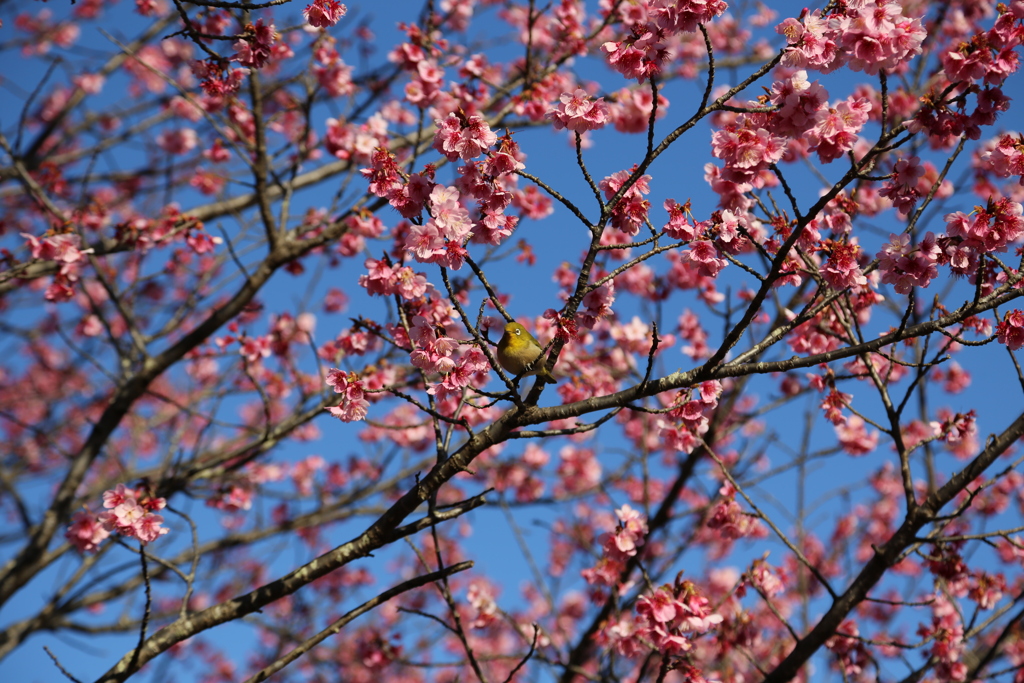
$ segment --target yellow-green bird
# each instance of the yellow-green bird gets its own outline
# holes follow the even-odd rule
[[[504,333],[498,344],[497,351],[497,359],[502,368],[515,376],[536,375],[542,382],[553,383],[557,382],[548,369],[542,356],[543,348],[527,329],[522,325],[516,322],[508,322],[504,328]]]

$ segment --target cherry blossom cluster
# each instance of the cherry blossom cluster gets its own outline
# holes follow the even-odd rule
[[[14,23],[15,28],[33,35],[36,39],[25,42],[21,50],[21,54],[26,57],[30,57],[47,54],[55,46],[67,48],[75,44],[78,40],[81,32],[77,22],[71,21],[54,22],[52,12],[48,9],[44,9],[33,16],[24,12],[16,16]]]
[[[458,347],[458,341],[438,332],[436,327],[432,323],[422,316],[415,316],[412,322],[411,335],[415,348],[410,355],[410,360],[413,365],[428,373],[446,374],[451,372],[456,366],[455,360],[452,356]]]
[[[675,406],[665,414],[665,417],[658,420],[662,445],[666,450],[690,453],[700,444],[700,439],[709,429],[708,417],[717,405],[723,390],[722,383],[716,380],[710,380],[702,383],[692,391],[692,397],[686,392],[680,394]]]
[[[933,147],[952,147],[962,135],[974,140],[981,138],[981,127],[994,124],[1000,112],[1007,110],[1010,105],[1010,99],[997,87],[988,87],[975,92],[976,105],[973,111],[968,112],[968,98],[962,95],[948,100],[944,99],[939,92],[931,92],[923,98],[923,103],[913,118],[907,124],[907,130],[912,133],[926,132]]]
[[[799,19],[787,18],[775,29],[786,38],[788,46],[782,61],[788,66],[830,73],[843,66],[874,75],[881,71],[899,71],[908,60],[920,53],[926,32],[920,19],[904,16],[901,4],[874,0],[850,0],[830,6],[829,12],[804,10]]]
[[[65,533],[65,537],[79,552],[86,553],[96,552],[101,542],[110,536],[110,531],[98,520],[96,515],[85,510],[79,510],[74,513],[71,523]]]
[[[809,321],[794,328],[791,337],[787,339],[787,344],[796,354],[816,354],[825,353],[838,347],[839,342],[836,335],[842,328],[842,319],[831,309],[826,309]],[[830,387],[827,379],[816,374],[812,379],[812,387],[819,391],[824,391]]]
[[[787,156],[815,151],[822,163],[830,163],[852,149],[872,110],[871,102],[855,94],[830,106],[827,100],[827,92],[817,82],[809,83],[805,71],[797,71],[787,78],[781,79],[772,85],[770,100],[779,109],[750,113],[717,115],[716,122],[722,127],[712,135],[712,154],[726,162],[719,176],[727,182],[762,188],[767,181],[763,174],[769,167]],[[717,190],[722,194],[727,187]]]
[[[725,482],[718,493],[723,497],[714,507],[707,522],[708,528],[716,530],[725,540],[734,540],[747,537],[754,538],[764,538],[767,534],[767,530],[757,517],[744,511],[735,498],[737,491],[731,484]]]
[[[336,24],[347,12],[347,6],[335,0],[314,0],[313,4],[306,6],[303,10],[303,14],[310,26],[318,28],[327,28]]]
[[[519,31],[519,39],[525,44],[532,39],[537,47],[554,55],[562,56],[586,54],[588,49],[586,38],[590,31],[584,5],[576,2],[560,2],[551,13],[532,13],[523,5],[511,5],[501,11],[501,17]]]
[[[890,179],[879,192],[883,196],[890,199],[897,211],[904,215],[910,215],[923,193],[920,187],[920,180],[926,171],[917,156],[900,158],[896,163]]]
[[[654,109],[654,97],[648,88],[623,88],[612,94],[607,105],[609,118],[618,132],[631,133],[639,133],[647,130],[649,121]],[[659,92],[657,102],[656,120],[666,116],[669,110],[670,101]]]
[[[244,331],[240,332],[238,322],[234,320],[229,326],[230,333],[216,338],[213,344],[221,351],[225,351],[237,342],[239,355],[243,358],[249,373],[264,379],[270,379],[269,372],[263,366],[263,361],[272,356],[287,358],[291,353],[292,344],[308,344],[316,325],[316,317],[310,313],[304,313],[295,318],[288,313],[284,313],[272,319],[270,333],[263,335],[251,335]],[[216,373],[217,362],[209,353],[196,350],[190,357],[194,361],[188,372],[196,381],[207,382],[212,380],[211,373]]]
[[[390,61],[397,64],[409,75],[410,79],[405,85],[404,94],[405,101],[423,110],[448,98],[448,94],[442,93],[441,86],[446,72],[439,63],[439,59],[448,47],[448,43],[439,30],[424,32],[417,24],[404,24],[399,27],[406,30],[408,40],[395,48],[387,55]],[[449,107],[449,112],[457,107]]]
[[[585,448],[570,444],[562,448],[559,453],[559,464],[557,470],[559,481],[555,489],[556,496],[570,496],[586,493],[593,490],[600,484],[602,469],[600,461],[592,448]],[[630,510],[623,510],[623,513],[633,519],[635,514]]]
[[[677,655],[690,649],[691,634],[700,635],[710,631],[723,621],[723,617],[712,610],[709,599],[700,593],[696,585],[689,581],[679,581],[673,588],[667,585],[660,587],[652,596],[643,596],[637,602],[636,610],[639,617],[643,620],[639,635],[650,639],[656,650]]]
[[[1024,135],[1013,136],[1008,133],[999,137],[995,143],[987,148],[979,154],[979,160],[986,170],[993,173],[999,177],[1006,178],[1017,176],[1017,183],[1024,187]]]
[[[326,36],[318,45],[314,53],[316,62],[312,70],[317,81],[331,97],[341,97],[355,94],[356,88],[352,80],[352,67],[346,64],[334,46],[334,40]],[[386,123],[379,113],[370,117],[368,121],[359,127],[372,130],[382,139],[386,131]],[[367,158],[374,147],[383,143],[363,134],[358,143],[353,142],[351,147],[360,147],[363,157]],[[329,133],[333,122],[334,140],[330,143],[337,149],[346,149],[350,147],[338,141],[338,128],[349,129],[356,128],[351,124],[343,126],[334,118],[327,119]],[[333,153],[340,158],[347,158],[334,151]]]
[[[254,486],[246,479],[223,484],[219,489],[216,497],[207,499],[206,504],[210,507],[230,513],[251,510],[254,497]]]
[[[878,445],[879,435],[875,430],[868,431],[866,423],[860,416],[852,415],[843,421],[834,424],[834,429],[839,442],[845,452],[853,456],[863,456],[874,452]]]
[[[844,412],[848,407],[853,397],[852,395],[838,390],[833,386],[826,386],[827,390],[820,405],[825,418],[831,422],[834,426],[845,424],[848,416]],[[815,378],[812,378],[811,386],[816,386]]]
[[[428,165],[423,174],[413,174],[406,180],[392,155],[383,148],[377,148],[370,158],[371,166],[361,171],[369,181],[371,192],[387,199],[405,218],[417,217],[426,207],[430,217],[426,222],[413,224],[404,232],[406,249],[417,261],[440,264],[455,270],[460,269],[468,252],[464,245],[471,240],[498,245],[513,232],[520,218],[504,213],[513,204],[529,217],[538,218],[550,212],[550,200],[537,196],[534,190],[517,191],[512,173],[524,167],[518,147],[509,135],[498,138],[479,115],[466,116],[460,112],[438,120],[434,147],[452,161],[460,159],[470,162],[456,169],[460,175],[454,187],[430,183],[434,168]],[[475,199],[477,203],[473,216],[464,204]],[[488,158],[480,163],[471,161],[485,152]]]
[[[80,249],[81,241],[77,234],[69,233],[56,233],[40,239],[29,233],[20,233],[27,240],[33,258],[58,263],[59,268],[45,294],[45,300],[57,303],[68,301],[74,296],[74,286],[79,278],[79,265],[93,249]]]
[[[500,463],[488,472],[487,483],[498,492],[513,491],[516,501],[525,503],[537,500],[544,493],[545,483],[539,476],[550,459],[549,454],[534,443],[529,443],[521,454],[516,457]]]
[[[942,254],[942,263],[948,263],[951,271],[956,274],[973,276],[978,267],[979,257],[985,254],[1005,252],[1009,244],[1019,241],[1024,235],[1024,206],[1005,197],[991,202],[985,207],[977,207],[971,215],[958,211],[946,215],[947,235],[936,239]]]
[[[249,69],[229,68],[217,60],[197,60],[192,63],[192,73],[199,79],[203,94],[200,104],[207,112],[216,112],[226,107],[240,89],[245,76],[249,74]]]
[[[577,314],[578,326],[586,328],[593,328],[602,319],[610,315],[615,298],[615,288],[613,280],[594,288],[583,297],[581,309]]]
[[[990,202],[986,207],[978,207],[969,215],[959,211],[945,215],[948,233],[935,236],[929,231],[919,243],[913,245],[909,235],[890,235],[890,240],[877,255],[883,282],[893,284],[898,293],[908,293],[914,286],[927,287],[937,275],[937,265],[948,265],[953,274],[969,276],[973,282],[976,277],[981,255],[1006,251],[1009,245],[1024,237],[1024,222],[1022,205],[1004,197]]]
[[[364,396],[364,383],[353,373],[346,373],[332,367],[327,373],[326,384],[333,388],[334,392],[341,395],[340,404],[327,409],[329,413],[344,422],[350,422],[365,419],[369,403]]]
[[[679,337],[686,343],[680,348],[683,354],[693,359],[701,359],[710,357],[712,351],[708,344],[708,335],[696,314],[691,309],[685,309],[680,315],[678,321],[678,329]]]
[[[1024,312],[1019,309],[1013,309],[1004,316],[1004,319],[997,324],[996,332],[999,343],[1006,345],[1011,350],[1017,350],[1024,346]]]
[[[927,131],[933,145],[951,146],[961,134],[975,140],[980,137],[981,127],[993,124],[998,114],[1009,107],[1009,99],[1000,89],[1007,76],[1018,69],[1019,58],[1016,51],[1024,40],[1024,29],[1021,24],[1024,14],[1024,8],[1017,2],[999,6],[998,16],[991,30],[975,32],[968,40],[954,41],[940,55],[946,82],[939,82],[924,99],[924,104],[907,126],[911,132]],[[974,94],[975,104],[973,111],[968,111],[967,98],[968,94]]]
[[[387,198],[390,204],[404,217],[411,218],[420,214],[427,197],[433,186],[430,181],[433,176],[433,168],[428,168],[424,174],[412,174],[406,181],[394,155],[384,148],[378,146],[371,156],[370,167],[361,169],[362,175],[368,179],[370,192],[379,197]]]
[[[365,288],[370,295],[385,296],[397,295],[407,300],[413,300],[422,297],[432,286],[427,280],[423,273],[415,273],[410,266],[396,267],[386,259],[380,260],[369,258],[364,263],[368,273],[359,277],[359,285]]]
[[[964,626],[956,605],[944,594],[938,593],[931,596],[933,617],[931,625],[923,625],[917,630],[918,635],[931,641],[930,655],[936,659],[935,675],[942,680],[965,681],[968,670],[967,665],[961,658],[965,651]]]
[[[476,205],[471,217],[473,221],[468,237],[477,243],[498,245],[510,236],[519,222],[520,217],[506,212],[515,207],[526,217],[537,219],[551,213],[550,200],[539,195],[533,185],[523,190],[517,189],[515,172],[525,169],[524,156],[509,132],[500,137],[495,137],[491,145],[497,144],[497,148],[486,150],[486,160],[466,163],[456,169],[460,177],[454,182],[465,203],[475,199]],[[441,148],[453,144],[465,151],[471,151],[477,143],[467,144],[465,134],[470,128],[463,128],[462,142],[452,142],[453,137],[441,142]],[[456,240],[449,239],[448,249],[453,253],[448,259],[454,269],[462,265],[456,257],[462,245]],[[447,209],[428,201],[432,220],[438,220]],[[479,131],[488,131],[486,122],[471,116],[467,121]],[[492,140],[492,135],[484,135],[483,139]],[[439,128],[439,136],[444,128]],[[439,142],[435,138],[435,148]]]
[[[265,25],[263,19],[258,19],[255,24],[249,24],[244,28],[242,36],[234,45],[236,53],[232,61],[238,61],[242,66],[259,69],[265,66],[275,53],[275,45],[280,37],[273,24]]]
[[[443,119],[436,121],[437,129],[434,140],[433,147],[450,161],[468,161],[480,156],[497,142],[497,137],[482,116],[476,114],[467,116],[461,112],[453,112]]]
[[[782,159],[785,153],[785,141],[782,137],[772,134],[763,127],[757,126],[755,118],[743,115],[712,135],[712,154],[725,162],[721,174],[724,179],[736,184],[748,184],[756,186],[763,183],[760,174],[773,164]]]
[[[641,83],[651,77],[660,74],[669,55],[665,41],[665,31],[660,28],[648,25],[634,24],[631,28],[631,35],[620,41],[609,41],[603,44],[601,49],[607,54],[609,65],[628,79],[634,79]]]
[[[153,496],[144,485],[131,490],[120,483],[115,489],[106,491],[103,495],[103,505],[109,512],[100,513],[97,519],[109,530],[130,538],[137,538],[144,543],[151,542],[160,536],[168,533],[169,529],[162,527],[163,517],[154,513],[166,507],[166,499]]]
[[[816,151],[821,163],[829,163],[839,158],[853,148],[858,139],[858,134],[868,120],[872,106],[870,102],[860,97],[852,96],[829,107],[825,107],[816,112],[813,127],[807,131],[807,139],[810,149]]]
[[[435,342],[432,351],[437,356],[438,364],[441,368],[450,368],[444,373],[440,382],[429,386],[427,392],[439,400],[445,401],[460,396],[465,388],[485,384],[491,371],[491,366],[484,353],[474,346],[464,349],[457,360],[453,361],[449,359],[442,360],[437,352],[441,348],[445,348],[455,342],[443,336],[444,341],[439,345]],[[425,362],[429,358],[425,355],[421,357]]]
[[[781,595],[786,588],[788,580],[784,573],[777,568],[770,565],[763,559],[758,559],[753,562],[749,571],[744,575],[744,579],[757,589],[759,593],[769,598]],[[738,592],[742,595],[746,588],[741,584]]]
[[[973,410],[963,413],[953,413],[947,410],[941,410],[937,412],[940,420],[932,421],[930,425],[933,436],[939,439],[947,445],[955,456],[962,460],[972,456],[976,449],[978,441],[977,436],[976,414]]]
[[[81,552],[95,552],[101,542],[114,532],[128,538],[135,538],[144,543],[150,543],[169,531],[163,524],[163,516],[154,513],[166,507],[166,499],[151,495],[146,484],[132,489],[119,483],[115,488],[103,493],[103,507],[107,510],[98,514],[92,514],[86,511],[78,511],[74,516],[71,524],[65,533],[65,538]]]
[[[702,25],[723,14],[728,5],[722,0],[652,0],[643,3],[649,21],[625,21],[631,34],[620,41],[606,41],[600,48],[606,53],[609,65],[627,78],[643,82],[649,78],[660,74],[672,54],[668,43],[678,34],[695,32]]]
[[[468,252],[464,245],[473,232],[474,224],[467,209],[460,202],[460,192],[455,187],[439,185],[435,185],[428,197],[430,217],[423,225],[412,225],[409,229],[406,238],[406,248],[419,262],[437,263],[454,270],[460,269]]]
[[[575,342],[580,340],[579,326],[574,318],[564,316],[554,309],[547,309],[543,314],[543,318],[548,321],[551,326],[555,339],[564,343],[571,342]]]
[[[608,108],[603,98],[592,99],[584,89],[578,88],[572,93],[564,93],[559,97],[560,103],[549,110],[547,116],[553,123],[555,129],[560,130],[564,128],[576,133],[581,133],[602,128],[610,119]]]
[[[937,264],[939,263],[941,252],[933,233],[928,232],[918,244],[912,244],[910,235],[906,234],[898,235],[890,234],[890,240],[877,255],[882,282],[893,285],[896,292],[903,294],[909,293],[913,287],[927,287],[938,274]]]
[[[192,255],[201,256],[200,263],[209,266],[208,257],[224,240],[218,236],[213,236],[206,232],[202,223],[183,213],[174,205],[165,207],[163,214],[156,218],[146,218],[140,215],[133,215],[131,219],[117,225],[117,239],[123,246],[130,246],[145,252],[151,249],[171,245],[178,242],[184,242],[188,250],[175,249],[165,267],[168,272],[180,272],[192,262]]]
[[[499,608],[494,598],[494,589],[485,581],[476,581],[470,584],[467,593],[467,600],[474,611],[474,615],[469,624],[470,628],[483,629],[494,623],[499,616]]]
[[[849,242],[843,241],[839,242],[827,240],[822,244],[821,250],[828,254],[828,261],[818,270],[824,279],[833,289],[840,290],[863,286],[868,282],[862,271],[858,259],[863,257],[863,253],[854,238]]]
[[[669,657],[679,657],[693,650],[696,638],[711,631],[724,621],[724,617],[712,609],[710,600],[702,594],[693,582],[679,578],[674,585],[662,585],[650,594],[642,596],[636,601],[636,616],[621,616],[618,621],[609,623],[601,634],[601,639],[611,645],[619,654],[631,658],[647,656],[653,651]],[[690,669],[691,680],[704,680],[696,670]]]
[[[605,534],[602,543],[602,555],[593,567],[584,569],[581,573],[587,583],[597,588],[617,587],[620,581],[628,559],[635,556],[643,545],[648,530],[646,520],[643,515],[628,505],[624,505],[615,511],[618,523],[614,530]],[[599,590],[595,595],[603,594]]]
[[[687,33],[696,31],[699,25],[709,23],[714,19],[721,16],[729,6],[722,0],[651,0],[648,5],[649,17],[656,22],[659,27],[674,33]]]
[[[441,381],[427,386],[428,393],[434,395],[442,412],[454,413],[458,405],[456,399],[466,386],[481,386],[486,383],[491,367],[485,355],[475,346],[461,345],[444,331],[453,321],[453,312],[446,300],[435,295],[432,288],[425,288],[407,300],[406,306],[413,323],[408,333],[403,325],[386,325],[383,330],[374,323],[366,323],[366,330],[356,329],[340,334],[338,339],[325,344],[320,351],[320,356],[333,362],[344,356],[365,354],[377,338],[376,333],[384,330],[393,345],[411,351],[413,365],[428,374],[441,374]],[[398,382],[398,367],[385,363],[365,371],[361,378],[338,371],[329,372],[328,383],[338,393],[345,393],[348,397],[332,413],[346,421],[364,418],[368,403],[385,397],[380,391],[392,386]],[[371,293],[401,294],[397,291],[389,291],[388,264],[374,261],[370,266],[370,275],[363,277]],[[489,410],[467,410],[462,413],[472,423],[485,419],[491,414]],[[414,441],[417,430],[404,434]],[[405,424],[407,416],[403,415],[396,424]],[[400,438],[389,432],[389,438]]]
[[[932,378],[937,381],[943,382],[943,390],[951,394],[957,394],[962,392],[971,384],[972,374],[963,368],[955,361],[951,361],[943,367],[935,368],[932,373]]]
[[[647,218],[650,204],[643,196],[650,193],[649,183],[652,177],[645,174],[636,178],[623,193],[619,200],[612,206],[611,225],[615,228],[630,236],[637,234]],[[600,190],[604,193],[606,199],[611,200],[625,187],[632,174],[637,169],[635,165],[631,171],[618,171],[600,181],[598,185]]]
[[[835,657],[830,663],[832,667],[838,669],[845,680],[861,680],[866,668],[871,666],[871,656],[865,645],[857,622],[847,618],[840,624],[835,633],[825,641],[825,646]]]
[[[1002,9],[992,28],[986,32],[975,33],[968,42],[961,42],[952,46],[941,55],[942,66],[950,83],[964,83],[983,82],[989,85],[1001,85],[1009,75],[1018,69],[1019,55],[1014,51],[1024,39],[1024,32],[1019,21],[1024,18],[1024,10],[1018,1]]]
[[[806,70],[801,69],[793,72],[790,76],[776,80],[771,87],[769,101],[778,108],[772,123],[777,134],[793,138],[797,138],[812,127],[818,112],[827,106],[828,92],[817,80],[809,82]]]

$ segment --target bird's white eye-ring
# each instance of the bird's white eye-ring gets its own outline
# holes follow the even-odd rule
[[[517,336],[521,335],[521,330],[516,328],[515,333]]]

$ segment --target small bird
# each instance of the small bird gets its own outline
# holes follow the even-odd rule
[[[498,343],[497,352],[497,359],[502,368],[516,376],[536,375],[542,382],[553,383],[557,382],[548,369],[542,356],[543,348],[527,329],[522,325],[516,322],[508,322],[504,329],[504,334]]]

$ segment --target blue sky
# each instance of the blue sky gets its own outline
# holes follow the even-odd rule
[[[523,221],[514,237],[534,243],[539,263],[529,272],[507,260],[488,272],[513,299],[511,310],[518,316],[535,316],[559,304],[549,273],[563,260],[575,261],[590,237],[568,212],[556,203],[554,215],[541,222]],[[62,663],[84,680],[104,670],[130,646],[132,638],[38,636],[0,664],[0,671],[19,680],[57,681],[63,679],[42,653],[44,643],[60,655]],[[660,201],[669,196],[681,202],[692,197],[695,215],[705,217],[715,209],[716,197],[706,188],[703,166],[708,160],[708,128],[705,124],[651,166],[653,222],[659,226],[665,217]],[[963,354],[958,360],[973,373],[974,381],[968,392],[941,400],[956,412],[978,408],[980,434],[998,430],[1019,412],[1018,388],[1008,378],[1005,352],[993,345],[979,353]],[[496,509],[473,513],[475,533],[466,543],[478,565],[474,571],[505,584],[503,598],[515,603],[519,581],[530,575],[503,515]],[[527,155],[528,171],[548,180],[553,186],[593,215],[594,203],[566,137],[543,128],[519,132],[516,137]],[[831,458],[826,467],[812,468],[807,480],[808,502],[818,505],[815,518],[823,524],[847,503],[835,492],[892,456],[885,448],[863,460]],[[361,271],[359,259],[347,263],[314,288],[317,292],[339,285],[349,293],[353,300],[345,314],[333,316],[318,313],[317,341],[332,337],[356,315],[380,316],[380,303],[353,292],[352,283]],[[630,166],[643,155],[642,135],[623,138],[610,130],[593,135],[594,146],[584,153],[592,175],[597,179]],[[318,423],[325,437],[321,444],[286,444],[279,456],[290,461],[317,453],[329,458],[345,457],[354,438],[355,427],[324,419]],[[22,592],[0,615],[0,623],[15,619],[75,568],[76,560],[67,557]],[[698,104],[703,84],[677,81],[664,86],[663,93],[672,103],[667,117],[657,124],[659,137],[687,118]],[[280,273],[262,299],[269,311],[293,310],[306,301],[305,282]],[[390,24],[394,17],[412,17],[421,3],[395,2],[374,6],[373,27],[380,46],[392,45],[398,34]],[[778,477],[756,491],[768,511],[790,510],[794,494],[793,476]],[[526,510],[519,519],[530,544],[545,558],[547,510]],[[296,544],[267,550],[268,574],[273,578],[303,561],[305,550]],[[29,92],[44,70],[36,60],[25,60],[19,70],[9,75],[5,98],[18,90]],[[804,206],[817,196],[821,186],[812,174],[798,167],[786,170]],[[136,19],[126,19],[129,2],[118,4],[103,28],[112,34],[130,36],[138,27]],[[811,394],[774,419],[799,423],[805,410],[817,416],[818,397]],[[251,630],[231,624],[214,635],[221,644],[237,638],[239,651],[251,644]],[[846,73],[823,78],[834,100],[846,96],[857,79]],[[82,45],[108,51],[112,46],[95,25],[84,24]],[[603,438],[601,456],[610,469],[627,445],[620,440]],[[675,348],[663,353],[661,371],[670,372],[693,364]],[[623,294],[615,310],[622,320],[644,312],[644,307]],[[831,427],[819,421],[812,439],[812,449],[835,443]],[[970,288],[957,282],[948,296],[951,308],[970,297]],[[684,303],[698,310],[693,300],[678,296],[663,317],[672,324]],[[773,394],[773,379],[761,378],[752,385],[764,402]],[[217,521],[199,502],[182,504],[199,519]],[[500,25],[491,14],[473,29],[482,37]],[[350,3],[351,14],[333,32],[338,36],[359,17],[357,3]],[[342,540],[361,529],[355,524],[331,531],[331,539]],[[619,85],[597,66],[580,65],[580,71]],[[767,452],[773,467],[788,459],[784,449],[775,446]],[[867,328],[875,334],[895,323],[879,315]],[[722,281],[738,287],[744,276],[732,267]],[[125,95],[112,80],[103,96],[119,100]],[[75,52],[57,69],[58,77],[74,68]],[[7,132],[14,124],[11,113],[0,115],[0,127]],[[901,226],[883,218],[879,221],[882,235]],[[968,211],[974,200],[963,197],[950,206]],[[384,552],[374,563],[384,573],[391,557]],[[720,71],[719,84],[734,82],[741,76]],[[325,201],[322,196],[303,197],[310,206]],[[966,155],[950,177],[957,178],[966,164]],[[185,526],[172,520],[176,534],[186,535]],[[55,13],[68,11],[61,3],[49,3]],[[547,392],[542,403],[558,401],[555,392]],[[382,218],[392,226],[398,215],[385,213]],[[835,177],[842,168],[826,168],[826,176]],[[454,168],[442,169],[439,178],[450,178]],[[515,453],[523,447],[513,442],[505,453]],[[853,392],[868,394],[868,387],[859,384]],[[20,242],[7,235],[3,246]],[[326,113],[316,121],[320,134]],[[12,26],[9,9],[3,25]],[[721,331],[709,327],[714,341]],[[743,552],[735,562],[750,559]],[[373,59],[383,58],[384,46]],[[254,333],[266,331],[257,324]],[[687,153],[695,146],[700,154]],[[932,229],[941,231],[941,220]]]

